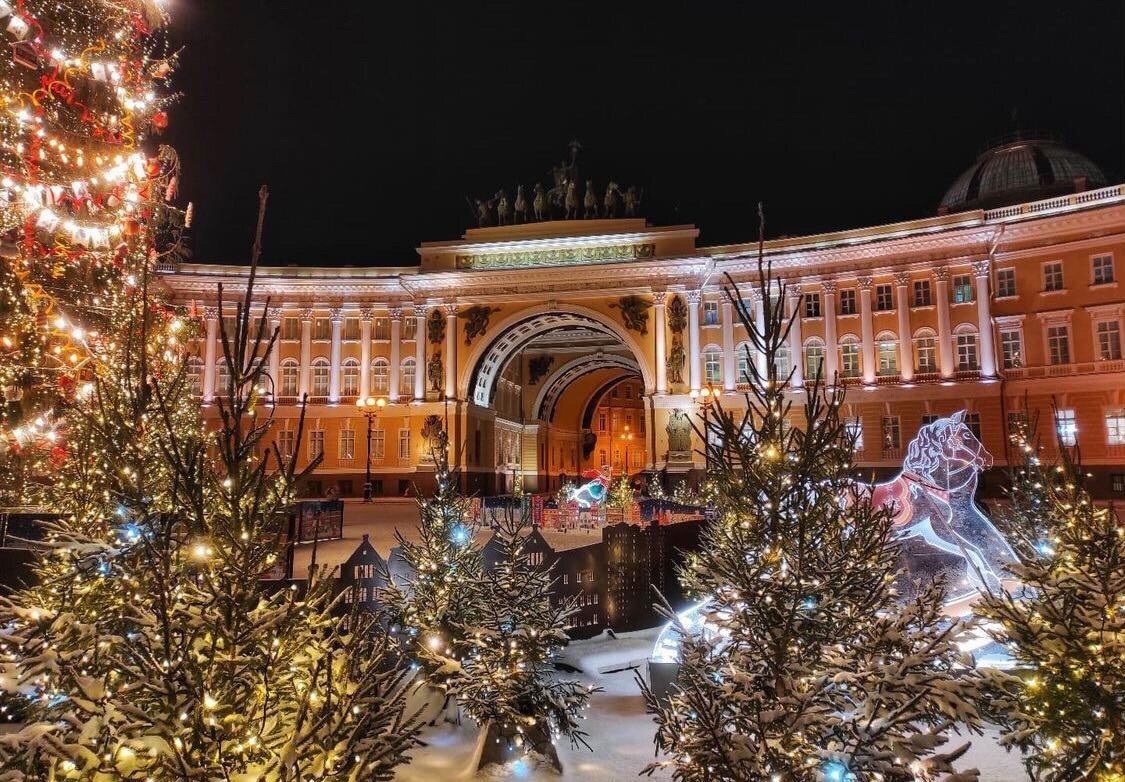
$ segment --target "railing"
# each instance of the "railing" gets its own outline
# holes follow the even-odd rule
[[[1103,361],[1061,364],[1042,366],[1006,368],[1001,371],[1006,379],[1027,379],[1108,373],[1125,371],[1125,360],[1101,360]]]
[[[897,373],[892,374],[881,374],[877,376],[876,381],[877,385],[893,385],[901,383],[901,376]]]
[[[1091,203],[1125,199],[1125,185],[1116,185],[1108,187],[1021,204],[984,211],[984,220],[996,220],[1081,207]]]
[[[158,273],[172,273],[176,272],[176,265],[174,262],[166,261],[158,261],[156,269]]]
[[[973,369],[971,370],[959,370],[954,373],[953,378],[955,380],[961,381],[974,380],[980,380],[980,369]]]

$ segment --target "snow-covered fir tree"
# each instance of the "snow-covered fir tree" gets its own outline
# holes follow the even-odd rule
[[[634,492],[631,479],[626,475],[617,478],[613,483],[607,496],[605,502],[606,508],[625,509],[629,508],[634,500]]]
[[[1009,652],[1020,673],[995,676],[995,718],[1004,728],[1001,743],[1021,751],[1030,779],[1044,782],[1105,781],[1125,779],[1125,531],[1113,508],[1096,507],[1084,486],[1084,477],[1076,454],[1059,442],[1057,463],[1042,462],[1033,422],[1025,414],[1011,436],[1014,451],[1023,457],[1010,474],[1006,506],[1000,521],[1020,560],[1009,568],[1022,585],[1020,590],[989,595],[976,607],[997,641]]]
[[[755,347],[766,354],[766,375],[760,375],[751,356],[747,411],[735,414],[713,404],[709,424],[709,483],[714,487],[719,515],[680,574],[686,586],[705,600],[701,630],[683,628],[679,677],[665,698],[645,687],[647,703],[657,722],[656,745],[664,756],[648,768],[670,768],[675,779],[693,781],[781,782],[970,779],[976,772],[954,773],[952,763],[968,747],[945,748],[954,722],[975,730],[981,723],[974,705],[980,679],[956,645],[964,627],[944,617],[942,584],[922,584],[914,599],[902,604],[893,589],[899,564],[888,509],[873,507],[855,482],[852,443],[840,414],[844,389],[828,387],[823,378],[807,378],[805,394],[790,393],[788,374],[777,370],[791,322],[782,309],[787,292],[760,262],[758,286],[764,311],[765,331],[758,330],[733,280],[726,291]]]
[[[299,474],[292,459],[269,447],[270,409],[261,403],[269,385],[264,373],[276,334],[267,336],[265,316],[255,324],[248,314],[253,277],[238,311],[234,335],[221,330],[226,386],[218,390],[218,426],[211,432],[178,423],[184,411],[199,410],[188,397],[183,355],[174,350],[175,327],[153,328],[147,296],[140,303],[141,320],[120,330],[118,361],[108,362],[74,417],[73,453],[62,467],[55,502],[69,514],[54,532],[50,553],[38,568],[39,583],[0,603],[3,653],[10,670],[35,697],[27,727],[0,740],[0,779],[205,780],[386,779],[415,741],[416,721],[405,711],[408,675],[374,616],[335,616],[332,581],[322,572],[310,572],[307,587],[266,591],[260,578],[276,564]]]
[[[551,561],[533,560],[526,548],[530,527],[528,515],[511,509],[500,517],[487,548],[490,565],[483,578],[470,585],[478,612],[471,623],[462,623],[457,627],[469,646],[459,659],[448,661],[455,672],[448,683],[463,709],[483,728],[481,766],[532,751],[556,766],[560,765],[553,741],[560,737],[589,748],[580,720],[593,688],[560,676],[553,665],[557,653],[568,641],[565,631],[567,620],[577,609],[573,601],[552,601]]]

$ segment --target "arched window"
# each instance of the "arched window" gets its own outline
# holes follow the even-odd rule
[[[855,378],[860,376],[862,371],[862,364],[859,339],[852,335],[848,334],[841,339],[840,350],[840,375],[845,378]]]
[[[781,344],[776,352],[774,361],[776,376],[779,380],[784,380],[789,376],[791,369],[791,352],[788,344]]]
[[[721,383],[721,351],[717,346],[709,345],[704,350],[702,356],[703,361],[704,379],[704,384],[716,385]]]
[[[360,371],[359,362],[354,359],[348,359],[343,362],[342,371],[342,376],[341,395],[345,397],[356,397],[359,393],[359,383]]]
[[[328,360],[323,358],[318,358],[313,361],[311,366],[312,370],[312,386],[310,395],[314,397],[324,397],[328,396],[329,390],[329,385],[330,365]]]
[[[736,383],[742,385],[749,385],[752,381],[752,377],[750,365],[750,352],[752,348],[750,342],[743,342],[736,348],[737,364],[737,372]]]
[[[279,392],[279,396],[286,397],[296,397],[298,394],[299,378],[299,367],[298,362],[294,359],[285,359],[281,365],[281,378]]]
[[[186,366],[186,382],[189,393],[196,395],[201,394],[202,390],[203,373],[204,365],[203,360],[198,357],[193,356],[188,359]]]
[[[928,328],[921,328],[916,331],[913,338],[914,348],[915,369],[919,373],[933,373],[937,371],[936,348],[936,341],[935,332]]]
[[[413,396],[415,380],[415,360],[412,358],[408,358],[402,361],[401,367],[399,392],[400,396]]]
[[[814,337],[806,340],[804,344],[805,376],[810,382],[817,377],[824,379],[824,358],[825,354],[823,341],[818,338]]]
[[[217,365],[216,370],[216,376],[214,392],[216,396],[229,396],[230,392],[230,380],[228,368],[225,360],[220,360]]]
[[[877,360],[877,373],[882,376],[892,376],[899,374],[898,359],[898,342],[897,337],[893,332],[883,331],[876,338]]]
[[[381,357],[376,359],[372,362],[371,387],[371,393],[378,396],[386,396],[389,392],[389,363],[387,359]]]
[[[958,326],[953,330],[956,344],[957,371],[979,371],[978,339],[976,327],[971,324],[966,323]]]

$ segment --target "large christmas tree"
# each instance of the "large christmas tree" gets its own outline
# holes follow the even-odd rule
[[[1002,744],[1021,750],[1030,778],[1047,782],[1094,780],[1108,782],[1125,778],[1125,530],[1113,508],[1097,507],[1090,498],[1076,454],[1059,442],[1057,464],[1043,463],[1033,424],[1025,415],[1012,435],[1014,451],[1023,457],[1012,471],[1007,504],[1000,520],[1020,559],[1010,569],[1023,586],[1016,592],[986,595],[976,609],[989,623],[994,638],[1009,652],[1021,674],[995,676],[996,718],[1003,726]]]
[[[922,585],[916,598],[902,604],[893,589],[899,556],[893,544],[890,512],[872,505],[855,483],[852,443],[839,412],[844,390],[828,387],[823,378],[810,378],[802,395],[791,393],[788,374],[778,359],[787,341],[790,321],[784,313],[785,289],[761,266],[758,287],[765,310],[765,329],[758,330],[734,283],[726,290],[757,350],[765,352],[767,372],[761,376],[751,359],[746,413],[733,414],[717,405],[707,427],[709,478],[717,497],[718,520],[707,529],[699,551],[680,574],[687,587],[705,599],[701,630],[683,628],[679,676],[667,698],[646,689],[648,704],[658,723],[657,747],[668,756],[650,768],[669,767],[680,780],[799,781],[941,779],[964,748],[942,751],[952,724],[980,725],[974,704],[978,678],[956,646],[962,626],[944,617],[942,584]]]

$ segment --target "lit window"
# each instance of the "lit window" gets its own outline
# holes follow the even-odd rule
[[[404,359],[401,365],[399,394],[403,396],[410,396],[413,394],[415,381],[415,360],[412,358]]]
[[[846,378],[851,378],[858,377],[861,372],[861,367],[860,346],[854,342],[849,342],[840,346],[841,364],[841,375]]]
[[[280,396],[294,397],[298,394],[299,376],[299,367],[296,361],[289,360],[282,364],[281,372]]]
[[[378,358],[372,363],[371,378],[371,393],[378,395],[387,395],[389,392],[389,362],[383,358]]]
[[[350,460],[355,458],[355,430],[347,429],[340,431],[339,456],[340,460]]]
[[[857,301],[855,289],[844,289],[840,291],[840,315],[853,315],[857,313]]]
[[[1111,490],[1116,493],[1125,493],[1125,473],[1115,473],[1111,475]]]
[[[283,457],[292,457],[295,449],[295,431],[280,431],[278,438],[278,447]]]
[[[282,320],[281,329],[281,339],[286,340],[300,340],[300,319],[293,317],[287,317]]]
[[[1120,360],[1122,356],[1120,329],[1119,322],[1115,321],[1101,321],[1096,324],[1096,328],[1099,360]]]
[[[1043,265],[1044,282],[1043,287],[1044,291],[1059,291],[1063,290],[1064,283],[1063,278],[1063,268],[1061,262],[1051,262]]]
[[[749,346],[745,343],[737,348],[737,383],[744,384],[750,384],[752,375],[751,377],[749,350]]]
[[[897,416],[884,416],[882,419],[882,433],[883,449],[885,453],[891,454],[901,448],[901,431],[900,418]]]
[[[401,429],[399,435],[399,457],[400,461],[409,461],[411,454],[411,433],[409,429]]]
[[[380,461],[385,458],[385,434],[384,430],[378,429],[371,432],[371,455],[373,460]]]
[[[314,430],[309,433],[309,459],[315,459],[323,455],[324,451],[325,433],[323,430]]]
[[[328,318],[317,318],[314,320],[313,339],[318,340],[327,340],[331,338],[331,320]]]
[[[964,422],[979,442],[982,438],[981,427],[981,418],[980,413],[974,412],[965,414]]]
[[[221,360],[216,367],[216,377],[214,393],[217,395],[230,396],[230,375],[228,367],[225,360]]]
[[[774,367],[777,378],[784,379],[788,377],[791,369],[791,357],[788,345],[781,345],[776,352],[774,362]]]
[[[967,303],[973,301],[973,296],[972,279],[970,275],[958,275],[953,278],[953,287],[952,294],[954,303]]]
[[[703,325],[709,326],[714,325],[718,325],[719,322],[718,301],[705,301],[703,304]]]
[[[961,334],[956,336],[957,350],[957,367],[959,371],[975,371],[979,369],[977,344],[977,334]]]
[[[862,418],[854,417],[856,418],[845,418],[844,423],[846,436],[853,442],[853,447],[856,452],[862,452],[864,448]]]
[[[605,432],[607,425],[607,417],[605,412],[599,412],[598,417],[598,432]]]
[[[892,287],[890,284],[881,284],[876,286],[876,308],[879,312],[894,309]]]
[[[1056,415],[1056,422],[1057,430],[1060,442],[1065,446],[1072,446],[1076,445],[1077,435],[1076,410],[1072,409],[1058,409]]]
[[[936,371],[936,344],[933,336],[927,334],[916,337],[914,341],[915,345],[916,369],[919,373],[930,373]]]
[[[1115,409],[1106,412],[1105,416],[1107,436],[1107,444],[1116,446],[1125,445],[1125,409]]]
[[[1112,283],[1114,280],[1114,267],[1112,255],[1103,255],[1092,258],[1093,284],[1098,285]]]
[[[898,367],[897,342],[886,340],[878,342],[878,374],[886,376],[898,374]]]
[[[1013,297],[1017,295],[1015,268],[1003,268],[996,271],[997,289],[997,297]]]
[[[1022,334],[1020,330],[1015,330],[1004,330],[1000,332],[1000,339],[1002,354],[1003,367],[1007,369],[1022,367]]]
[[[357,318],[347,318],[344,320],[342,338],[345,340],[354,341],[360,339],[360,320]]]
[[[914,304],[915,307],[929,306],[932,304],[931,285],[930,280],[917,280],[913,282]]]
[[[350,359],[343,364],[342,373],[342,395],[348,397],[353,397],[358,395],[359,391],[359,383],[360,369],[358,364],[354,359]]]
[[[1070,364],[1068,325],[1057,325],[1047,327],[1049,363],[1053,365]]]
[[[406,317],[403,322],[402,335],[402,339],[407,340],[412,340],[416,337],[417,323],[417,319],[414,317]]]
[[[718,384],[721,380],[721,365],[720,354],[717,349],[708,349],[703,353],[704,369],[704,382],[710,384]]]
[[[389,340],[390,335],[389,318],[375,318],[373,321],[373,339],[378,340]]]
[[[805,311],[804,316],[807,318],[816,318],[821,316],[821,298],[819,293],[809,293],[804,295]]]
[[[811,380],[819,376],[823,376],[824,348],[821,344],[810,344],[805,346],[804,350],[805,354],[805,368],[806,376]]]
[[[193,394],[197,395],[201,393],[203,377],[203,361],[197,357],[193,357],[188,360],[186,370],[186,381],[188,390]]]
[[[328,395],[329,391],[329,382],[330,368],[329,363],[325,360],[321,359],[313,363],[312,368],[312,388],[311,395],[315,397],[323,397]]]

